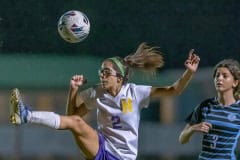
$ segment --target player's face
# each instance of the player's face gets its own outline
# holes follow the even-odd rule
[[[118,74],[113,68],[113,65],[111,61],[104,61],[102,65],[100,70],[99,71],[99,75],[101,83],[101,84],[103,88],[104,89],[110,92],[115,89],[120,87],[119,86],[121,85],[120,80],[121,80],[119,76],[119,72]]]
[[[223,67],[219,67],[221,68],[218,68],[215,75],[214,80],[215,87],[218,92],[223,93],[229,91],[233,92],[235,87],[237,86],[238,82],[238,81],[234,79],[233,75],[231,73],[228,69],[229,68]]]

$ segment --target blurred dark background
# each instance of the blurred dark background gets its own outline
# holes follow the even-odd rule
[[[185,1],[170,0],[166,1],[152,0],[113,1],[107,0],[98,1],[76,0],[69,1],[61,0],[42,1],[32,0],[19,1],[15,0],[9,0],[5,1],[1,1],[0,18],[0,50],[2,54],[18,53],[31,54],[51,54],[84,55],[111,56],[116,55],[125,56],[134,51],[140,42],[146,42],[152,45],[161,46],[161,51],[165,53],[166,67],[171,68],[182,66],[182,63],[185,58],[187,53],[190,48],[195,48],[202,58],[201,66],[212,66],[221,59],[229,57],[239,59],[240,55],[239,50],[240,31],[239,28],[240,22],[239,15],[240,2],[232,0],[203,0]],[[73,9],[82,11],[87,15],[91,23],[91,31],[89,36],[84,42],[76,44],[69,44],[60,39],[56,28],[59,17],[65,12]]]
[[[195,160],[201,149],[201,134],[194,136],[190,144],[182,145],[178,144],[178,136],[184,125],[184,119],[201,100],[214,96],[215,92],[212,80],[212,67],[222,59],[229,58],[240,60],[240,32],[239,28],[240,22],[240,1],[234,0],[199,0],[189,1],[167,0],[163,1],[157,0],[133,0],[129,1],[123,0],[114,1],[106,0],[99,1],[77,0],[68,1],[64,0],[26,0],[22,1],[16,0],[1,0],[0,5],[0,90],[0,160],[27,160],[82,159],[81,153],[75,144],[72,135],[67,131],[55,131],[34,125],[26,125],[22,127],[16,127],[9,124],[8,120],[9,116],[8,103],[12,88],[17,87],[22,91],[25,102],[31,105],[34,110],[47,110],[65,114],[66,99],[68,91],[69,79],[73,74],[82,73],[87,77],[90,85],[98,82],[97,70],[104,58],[118,55],[122,57],[134,52],[141,42],[146,42],[153,46],[159,46],[163,54],[166,64],[153,79],[141,79],[138,74],[132,79],[134,82],[152,85],[168,85],[174,82],[184,71],[184,62],[190,49],[194,48],[201,58],[200,67],[186,91],[180,97],[166,98],[152,101],[148,109],[142,111],[139,142],[139,153],[138,160]],[[70,10],[80,10],[88,16],[91,24],[91,30],[87,39],[80,43],[72,44],[66,42],[61,39],[57,31],[57,22],[61,15]],[[96,117],[95,112],[86,117],[86,121],[96,128]]]

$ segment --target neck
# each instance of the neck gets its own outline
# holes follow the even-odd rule
[[[115,87],[114,87],[109,90],[108,91],[109,94],[114,97],[117,96],[117,95],[120,91],[122,86],[120,85]]]
[[[218,98],[217,99],[220,104],[224,106],[228,106],[236,102],[236,98],[235,100],[234,96],[232,92],[230,93],[231,92],[227,92],[223,93],[218,93]]]

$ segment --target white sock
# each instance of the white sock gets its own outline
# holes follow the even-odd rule
[[[43,125],[51,128],[58,129],[59,129],[60,125],[60,115],[57,114],[53,112],[37,111],[33,111],[29,112],[27,119],[28,123],[42,124]]]

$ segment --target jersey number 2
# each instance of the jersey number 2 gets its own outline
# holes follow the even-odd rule
[[[112,116],[111,121],[112,119],[113,124],[112,122],[112,127],[115,129],[119,129],[123,127],[121,126],[120,121],[120,117],[118,116]]]

